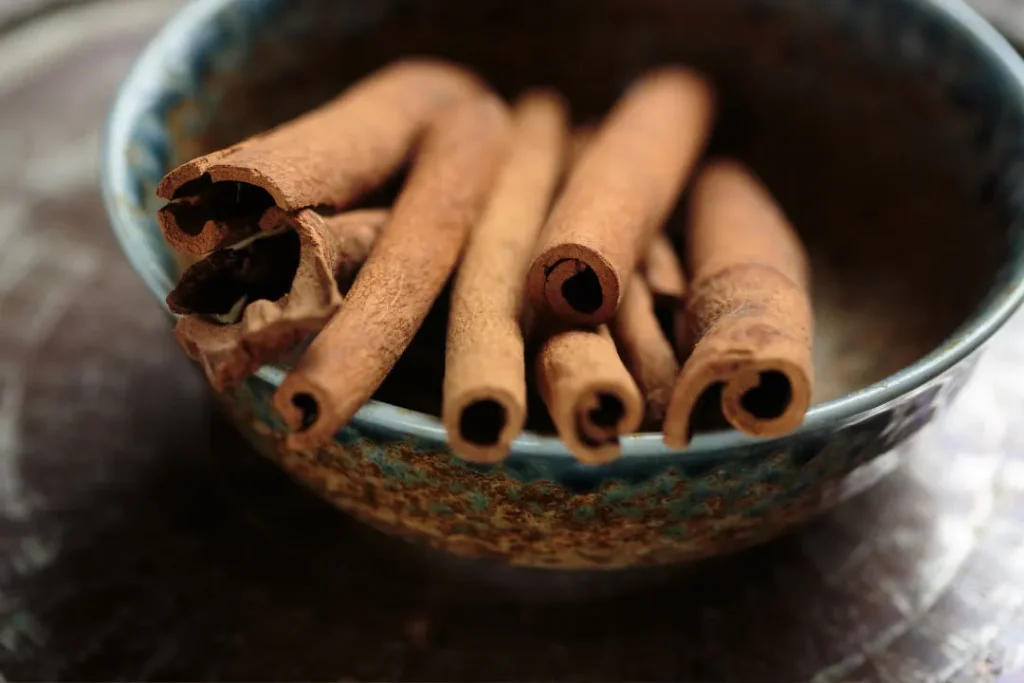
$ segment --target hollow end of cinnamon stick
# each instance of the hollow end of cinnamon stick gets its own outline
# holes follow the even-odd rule
[[[674,391],[664,429],[664,441],[668,447],[685,448],[697,433],[725,429],[732,427],[755,437],[768,438],[783,436],[799,427],[810,405],[812,383],[805,366],[783,358],[769,358],[756,361],[721,361],[717,364],[709,363],[703,372],[685,369]]]
[[[280,360],[311,334],[317,332],[338,309],[342,299],[341,292],[354,276],[390,215],[387,210],[366,210],[324,218],[307,209],[292,215],[272,207],[261,220],[261,232],[226,249],[219,250],[188,268],[167,300],[170,310],[182,316],[176,324],[175,335],[187,354],[201,365],[214,388],[221,391],[233,386],[265,364]]]
[[[263,211],[274,205],[286,211],[323,207],[341,211],[383,184],[402,167],[430,121],[449,106],[487,91],[479,77],[457,65],[430,58],[409,58],[390,64],[352,85],[334,100],[291,121],[232,146],[189,161],[169,172],[158,185],[156,194],[169,202],[157,215],[165,239],[175,250],[202,255],[252,234]]]
[[[620,425],[626,414],[625,401],[618,394],[617,387],[606,386],[602,387],[594,387],[582,397],[576,411],[576,427],[579,439],[589,446],[598,447],[611,443],[617,443]]]
[[[450,446],[454,452],[467,461],[490,464],[504,460],[513,441],[522,431],[526,418],[524,401],[506,392],[494,389],[463,395],[453,399],[445,398],[443,421],[446,428]]]
[[[596,252],[584,246],[575,244],[562,244],[549,249],[535,258],[527,274],[527,292],[534,308],[570,325],[582,327],[592,327],[608,321],[614,314],[619,304],[621,294],[619,277],[613,267]]]
[[[639,430],[642,400],[621,384],[595,383],[580,394],[573,408],[573,425],[571,431],[565,429],[559,430],[568,447],[580,461],[586,464],[606,464],[621,457],[620,437]]]
[[[310,345],[276,393],[273,402],[294,432],[286,444],[297,449],[329,443],[335,431],[347,424],[380,387],[417,333],[455,268],[472,229],[484,211],[494,180],[508,151],[512,133],[512,119],[505,104],[491,94],[457,104],[434,119],[422,141],[407,182],[393,208],[390,221],[349,292],[345,304]]]
[[[169,246],[180,252],[197,255],[208,253],[244,239],[258,232],[259,219],[276,202],[269,192],[254,184],[247,178],[213,180],[209,173],[203,173],[192,179],[184,182],[174,190],[169,202],[158,211],[157,218],[162,233]]]
[[[301,256],[301,239],[295,230],[283,230],[275,233],[257,235],[234,248],[218,250],[189,267],[165,300],[171,312],[180,315],[199,315],[224,324],[234,323],[241,319],[243,307],[250,302],[261,300],[277,301],[289,293],[298,270]]]
[[[796,429],[802,422],[810,404],[811,385],[803,367],[781,359],[758,363],[733,376],[723,389],[722,400],[723,413],[730,422],[743,432],[766,437],[780,436]]]
[[[273,397],[274,403],[276,409],[291,431],[285,441],[286,447],[293,450],[304,450],[316,447],[330,441],[333,437],[338,420],[334,419],[330,412],[332,403],[330,390],[319,385],[314,378],[303,375],[289,374]]]
[[[779,437],[799,427],[810,404],[813,380],[811,349],[812,322],[807,256],[795,231],[768,191],[748,169],[733,159],[718,159],[708,164],[695,183],[687,232],[687,248],[692,282],[676,322],[680,355],[689,355],[681,370],[668,411],[664,431],[666,445],[684,448],[707,410],[715,407],[734,428],[759,438]]]
[[[644,402],[639,389],[618,355],[613,341],[605,327],[594,330],[574,329],[558,331],[542,342],[535,359],[538,389],[561,439],[573,455],[582,463],[596,465],[612,462],[622,455],[620,437],[636,432],[643,420]]]
[[[576,326],[591,326],[608,323],[619,305],[622,291],[632,276],[650,240],[675,206],[689,175],[704,148],[711,126],[716,97],[708,80],[699,74],[683,67],[665,66],[642,75],[619,99],[590,142],[582,138],[580,154],[552,210],[541,238],[527,279],[530,302],[540,313]]]

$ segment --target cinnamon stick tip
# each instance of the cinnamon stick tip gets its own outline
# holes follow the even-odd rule
[[[596,326],[606,323],[614,316],[621,298],[620,281],[614,269],[598,252],[577,244],[555,245],[535,258],[528,272],[527,287],[531,304],[539,311],[545,311],[557,318],[573,325],[582,326]]]
[[[201,255],[238,241],[256,232],[260,218],[267,209],[280,202],[280,193],[275,183],[258,172],[245,169],[238,169],[201,160],[194,160],[168,174],[157,189],[168,202],[157,211],[158,224],[167,243],[176,250],[184,253]]]
[[[768,438],[781,436],[794,430],[802,423],[810,404],[811,387],[809,379],[802,368],[789,361],[779,360],[753,366],[736,376],[724,387],[722,395],[722,408],[726,418],[740,429],[756,436]]]
[[[451,449],[464,460],[484,464],[498,463],[506,458],[512,442],[522,431],[525,423],[525,412],[522,403],[506,392],[492,389],[476,395],[467,395],[445,403],[442,420],[446,428]]]
[[[594,384],[574,407],[575,421],[572,431],[572,438],[567,445],[580,462],[593,465],[606,464],[621,457],[621,438],[639,431],[643,418],[643,400],[635,385],[624,385],[620,383]]]
[[[293,450],[299,450],[326,445],[333,439],[334,431],[324,413],[324,406],[329,405],[316,385],[294,372],[289,374],[273,396],[273,405],[291,432],[285,440],[286,447]]]
[[[160,181],[155,190],[155,195],[159,198],[169,201],[174,199],[178,189],[182,185],[190,181],[199,178],[202,174],[196,167],[195,161],[190,161],[177,167],[166,174]]]
[[[715,397],[717,405],[711,407],[719,412],[722,420],[728,420],[728,425],[759,438],[775,438],[790,433],[802,424],[811,400],[811,382],[800,365],[781,359],[774,359],[751,364],[735,372],[716,374],[701,373],[694,375],[684,372],[676,386],[667,412],[663,433],[663,441],[669,448],[684,449],[691,442],[695,428],[697,405],[711,387],[720,386],[722,390]]]
[[[157,211],[157,222],[162,235],[166,243],[175,251],[193,256],[203,256],[215,250],[221,242],[222,234],[215,223],[209,222],[205,223],[196,234],[190,234],[183,230],[173,212],[173,205],[168,204]]]

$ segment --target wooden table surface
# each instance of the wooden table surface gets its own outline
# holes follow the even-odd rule
[[[994,681],[1024,666],[1024,338],[1024,317],[1018,316],[993,342],[973,382],[950,414],[913,443],[910,464],[866,494],[792,536],[697,572],[688,572],[624,594],[579,600],[578,590],[548,586],[548,599],[524,601],[364,529],[318,502],[248,450],[214,411],[198,377],[174,346],[165,319],[124,261],[108,231],[97,189],[99,131],[115,86],[148,36],[177,4],[177,0],[102,0],[31,15],[44,0],[1,0],[0,5],[0,672],[6,680],[284,679],[833,681],[936,682]],[[1024,4],[979,0],[986,10],[1024,26]]]

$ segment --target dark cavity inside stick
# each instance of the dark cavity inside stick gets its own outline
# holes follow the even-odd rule
[[[594,271],[586,265],[578,264],[583,266],[577,273],[566,280],[562,285],[562,293],[566,301],[574,310],[587,315],[595,313],[601,308],[603,301],[603,295],[600,280]]]
[[[476,445],[484,447],[496,445],[505,426],[507,418],[506,410],[501,404],[493,400],[486,399],[473,402],[465,407],[460,418],[459,428],[463,439]]]
[[[307,393],[297,393],[291,399],[294,406],[300,411],[302,415],[300,431],[305,431],[315,424],[319,416],[319,407],[315,397]]]
[[[740,401],[742,408],[755,417],[761,420],[772,420],[781,417],[787,410],[792,400],[792,388],[789,380],[784,373],[776,371],[760,372],[760,384],[744,393]]]
[[[592,447],[596,447],[617,441],[618,436],[616,429],[625,415],[625,407],[621,400],[616,395],[600,391],[597,395],[598,403],[597,407],[588,412],[587,417],[592,426],[591,430],[582,424],[577,424],[577,430],[583,443]],[[603,432],[603,438],[595,438],[593,432]]]
[[[184,184],[175,192],[174,199],[162,209],[169,212],[182,232],[192,236],[199,235],[207,221],[226,223],[241,236],[254,233],[257,229],[260,218],[266,210],[275,204],[270,194],[261,188],[244,182],[229,181],[213,182],[208,174]]]
[[[180,284],[168,297],[168,304],[174,312],[212,316],[228,314],[244,298],[246,304],[262,299],[276,301],[290,291],[300,261],[300,240],[297,232],[290,230],[281,233],[255,239],[244,247],[219,250],[194,265],[185,273]]]
[[[614,429],[624,417],[625,413],[625,407],[619,398],[612,394],[603,392],[598,394],[598,399],[599,403],[598,407],[590,412],[589,417],[592,422],[597,426],[609,429]]]
[[[725,430],[732,428],[722,412],[722,396],[725,383],[718,382],[711,385],[705,389],[695,403],[690,418],[688,440],[692,440],[696,432]]]

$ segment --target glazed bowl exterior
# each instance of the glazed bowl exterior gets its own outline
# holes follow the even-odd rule
[[[987,296],[942,346],[918,362],[858,392],[813,407],[800,431],[781,439],[760,442],[732,432],[699,437],[686,452],[668,451],[655,433],[626,438],[621,460],[599,468],[579,465],[556,439],[527,434],[516,441],[508,461],[498,466],[473,466],[453,457],[438,419],[376,401],[365,406],[328,448],[290,453],[281,445],[285,427],[272,408],[271,397],[283,376],[281,368],[267,367],[221,399],[239,427],[263,453],[337,507],[386,532],[462,556],[494,559],[510,565],[556,568],[609,568],[684,562],[730,552],[774,536],[874,482],[898,463],[898,446],[925,425],[954,398],[971,373],[983,342],[1003,324],[1021,300],[1024,242],[1024,170],[1024,69],[1011,47],[967,7],[954,0],[819,0],[789,3],[760,0],[724,0],[711,8],[735,24],[778,25],[776,40],[800,43],[813,73],[815,26],[826,24],[855,39],[869,58],[895,69],[921,64],[940,76],[952,107],[965,112],[992,134],[978,138],[991,180],[990,201],[999,206],[1002,243],[1003,261],[986,284]],[[276,76],[311,76],[301,61],[323,43],[358,54],[373,26],[410,15],[449,23],[454,44],[465,39],[473,21],[516,22],[499,3],[419,2],[412,0],[336,0],[330,3],[300,0],[200,0],[186,7],[154,40],[135,65],[115,102],[105,142],[104,192],[113,228],[134,268],[161,303],[172,286],[178,266],[162,240],[154,216],[159,205],[153,191],[162,174],[187,157],[207,151],[195,140],[227,106],[225,92],[247,73],[275,64]],[[595,2],[585,17],[606,13],[605,21],[616,25],[618,12],[674,13],[671,2]],[[626,61],[653,61],[641,25],[624,28],[622,41],[609,50],[632,55]],[[568,2],[554,2],[549,11],[561,22],[574,22]],[[393,56],[403,55],[403,45],[396,39]]]

